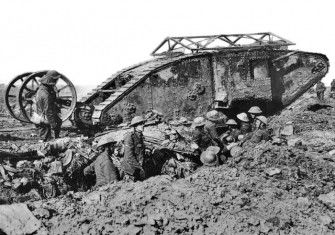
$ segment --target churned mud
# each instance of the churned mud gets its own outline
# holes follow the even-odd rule
[[[284,141],[273,141],[257,144],[245,144],[240,152],[228,160],[226,164],[214,168],[200,167],[190,176],[176,180],[166,175],[152,177],[142,182],[131,183],[120,182],[89,191],[65,191],[53,198],[42,193],[37,189],[26,192],[19,192],[13,189],[13,182],[1,181],[0,186],[1,203],[9,206],[16,202],[24,202],[34,217],[41,222],[34,227],[37,234],[330,234],[335,233],[335,124],[333,118],[335,112],[330,99],[324,104],[318,104],[314,94],[306,94],[279,114],[270,117],[270,127],[274,132],[289,122],[293,122],[294,134],[286,137]],[[30,147],[37,141],[31,132],[18,135],[16,131],[1,133],[0,144],[1,148],[13,152]],[[41,164],[47,166],[39,171],[40,183],[50,169],[48,160],[41,159]],[[32,175],[28,172],[25,176],[23,172],[11,172],[21,179]],[[34,168],[28,160],[27,169]],[[7,128],[3,120],[1,128]]]

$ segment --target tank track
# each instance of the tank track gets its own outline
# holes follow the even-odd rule
[[[81,99],[80,101],[88,104],[92,102],[100,91],[109,87],[110,87],[114,80],[120,76],[129,76],[133,77],[127,83],[122,86],[118,87],[107,99],[97,105],[94,105],[94,111],[92,116],[92,120],[94,124],[100,123],[103,115],[106,112],[111,108],[124,97],[132,91],[139,84],[151,74],[163,67],[165,67],[173,63],[184,59],[202,56],[207,53],[199,53],[195,55],[193,54],[174,57],[168,57],[160,58],[148,61],[135,65],[129,67],[116,73],[109,78]]]

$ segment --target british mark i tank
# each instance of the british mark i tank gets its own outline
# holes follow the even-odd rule
[[[126,68],[114,74],[86,95],[78,102],[73,98],[75,93],[72,83],[68,79],[64,79],[63,91],[69,89],[68,93],[64,93],[60,98],[69,102],[61,102],[64,107],[63,120],[71,116],[75,123],[94,124],[103,124],[110,121],[107,117],[121,117],[123,121],[129,121],[134,115],[142,115],[151,110],[155,110],[161,113],[168,119],[173,119],[182,116],[191,119],[204,113],[213,108],[221,108],[230,115],[246,110],[253,105],[258,105],[268,114],[279,111],[289,105],[324,77],[328,71],[329,65],[328,58],[322,54],[287,49],[295,43],[269,32],[249,34],[225,34],[206,36],[176,37],[167,37],[152,53],[153,59]],[[37,76],[33,75],[37,73],[28,73],[21,76],[23,83],[21,87],[22,93],[14,96],[14,103],[21,103],[20,108],[24,120],[29,122],[30,114],[25,105],[32,99],[42,73]],[[14,113],[9,101],[7,106],[11,114],[17,118],[18,114]],[[32,88],[26,80],[36,80],[36,86]],[[6,101],[10,99],[7,92]]]

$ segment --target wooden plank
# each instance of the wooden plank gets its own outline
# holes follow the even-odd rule
[[[116,89],[101,89],[99,90],[96,91],[98,92],[108,93],[112,93],[118,90]]]

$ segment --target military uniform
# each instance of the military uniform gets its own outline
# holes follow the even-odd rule
[[[264,129],[259,129],[257,130],[256,130],[254,134],[252,136],[250,140],[250,141],[254,143],[258,143],[264,140],[265,141],[271,140],[270,139],[270,135],[268,131]]]
[[[232,142],[234,142],[238,141],[238,136],[241,135],[241,131],[238,129],[233,129],[228,133],[229,135],[233,140]]]
[[[204,130],[213,140],[218,141],[220,136],[218,132],[218,129],[216,124],[212,122],[208,121],[207,121],[204,127]]]
[[[247,122],[241,122],[240,126],[240,130],[241,134],[246,134],[252,131],[251,124]]]
[[[199,147],[201,151],[205,151],[209,146],[217,145],[217,144],[211,137],[208,133],[203,130],[197,129],[196,128],[192,134],[192,141],[196,143]]]
[[[143,162],[145,154],[145,148],[144,143],[143,136],[142,132],[134,131],[129,133],[125,136],[124,143],[124,158],[122,162],[121,163],[121,167],[124,172],[135,180],[142,180],[145,178],[145,174],[143,168]]]
[[[317,96],[319,100],[320,101],[324,101],[324,93],[326,89],[326,88],[323,82],[318,82],[316,86],[316,90]]]
[[[87,167],[84,170],[84,174],[87,175],[87,174],[95,172],[96,178],[96,185],[94,186],[98,187],[107,184],[111,182],[118,181],[119,177],[117,169],[109,157],[108,153],[105,151],[99,155],[96,160]]]
[[[52,87],[47,85],[41,84],[36,94],[36,110],[37,114],[45,116],[47,123],[42,123],[37,125],[38,129],[39,128],[41,140],[48,141],[51,137],[51,130],[55,131],[54,132],[54,137],[57,138],[59,137],[60,129],[62,122],[59,116],[60,110],[56,103],[56,93]]]
[[[333,79],[331,83],[331,91],[335,91],[335,79]]]

